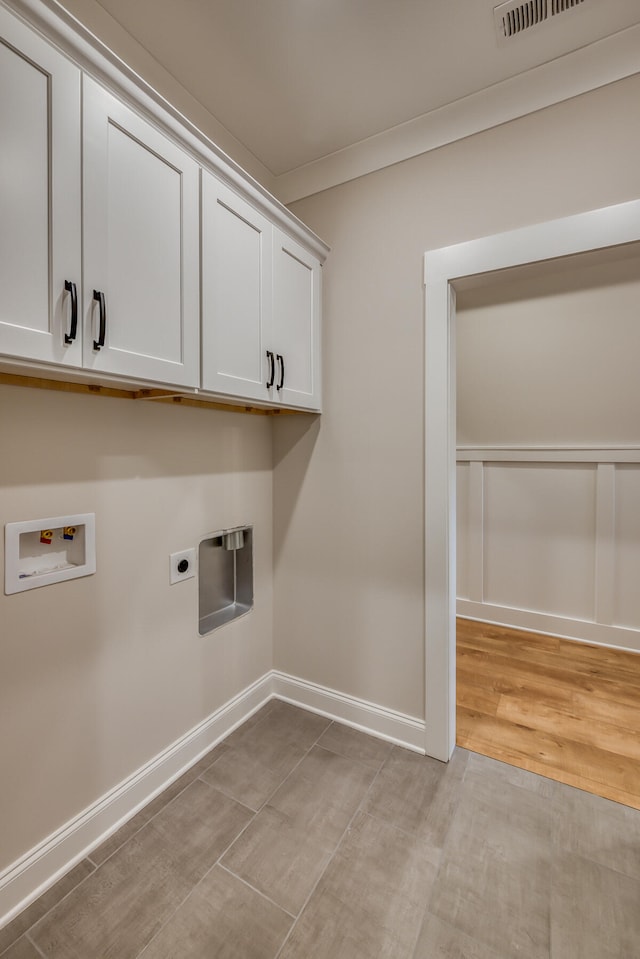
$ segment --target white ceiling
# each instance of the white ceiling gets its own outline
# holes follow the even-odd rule
[[[535,0],[539,3],[578,5],[507,41],[499,42],[494,25],[493,0],[7,0],[30,10],[39,3],[58,12],[61,8],[100,46],[106,46],[201,131],[284,203],[292,201],[640,72],[640,0]]]
[[[640,0],[588,0],[500,46],[495,36],[492,0],[133,0],[99,0],[100,4],[274,175],[278,176],[517,75],[640,22]]]

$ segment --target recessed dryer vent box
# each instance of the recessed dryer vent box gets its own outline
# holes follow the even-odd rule
[[[96,567],[95,536],[95,514],[87,513],[5,524],[5,594],[11,594],[95,573]]]
[[[204,635],[248,612],[253,606],[253,556],[251,527],[239,527],[211,534],[200,542],[198,562],[199,594],[199,634]]]

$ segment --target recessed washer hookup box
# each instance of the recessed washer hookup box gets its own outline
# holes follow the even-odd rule
[[[9,595],[38,587],[93,574],[96,570],[95,529],[95,513],[83,513],[5,524],[5,594]]]

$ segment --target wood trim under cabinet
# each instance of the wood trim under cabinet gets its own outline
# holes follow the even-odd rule
[[[133,400],[153,401],[191,407],[211,409],[246,414],[270,416],[301,415],[317,415],[308,411],[279,408],[255,406],[240,402],[237,404],[221,402],[217,400],[181,393],[174,390],[148,389],[126,389],[96,384],[44,378],[0,372],[0,385],[5,385],[92,395],[96,395]]]

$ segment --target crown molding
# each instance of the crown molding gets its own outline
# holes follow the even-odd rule
[[[122,100],[189,151],[199,164],[208,169],[265,214],[271,221],[300,242],[323,262],[329,251],[329,246],[288,210],[284,205],[265,185],[250,174],[203,131],[179,108],[137,71],[136,67],[126,62],[92,29],[67,10],[59,0],[0,0],[0,8],[5,7],[18,16],[67,56],[81,69],[101,83]],[[183,89],[176,83],[174,93]],[[137,48],[137,43],[130,38],[131,44]]]
[[[640,23],[580,49],[340,150],[275,177],[271,189],[282,202],[287,204],[438,148],[612,83],[640,72]]]
[[[232,157],[249,175],[270,189],[273,178],[272,172],[214,116],[157,60],[95,0],[0,0],[4,5],[40,31],[73,59],[75,52],[70,44],[69,30],[82,37],[132,75],[136,75],[145,86],[153,90],[156,97],[172,105],[173,109],[185,117],[228,158]]]
[[[577,50],[318,159],[276,176],[238,141],[156,61],[93,0],[0,0],[1,4],[17,12],[65,49],[69,49],[69,27],[80,41],[110,61],[112,66],[172,113],[229,166],[248,173],[258,192],[267,192],[283,204],[287,204],[538,111],[631,76],[640,73],[640,23]],[[83,22],[73,12],[81,5]],[[115,48],[121,50],[128,63],[113,52]]]

